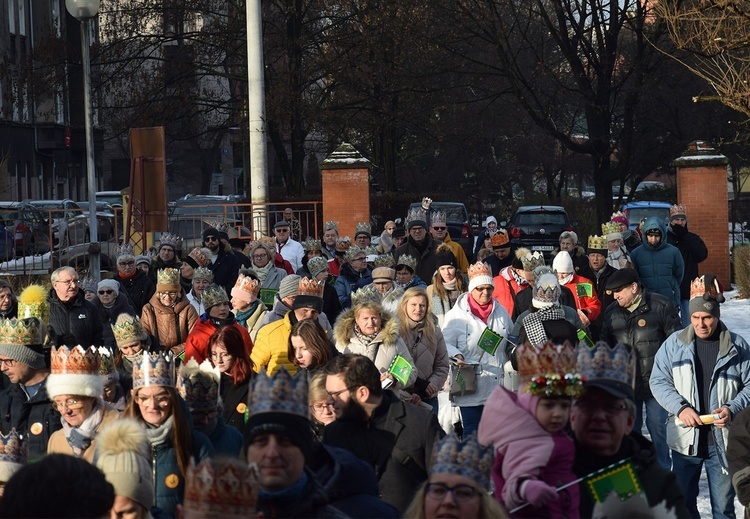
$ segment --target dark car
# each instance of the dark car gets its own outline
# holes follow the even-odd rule
[[[559,236],[563,231],[573,231],[573,226],[568,217],[566,210],[560,206],[521,206],[514,213],[509,222],[501,222],[501,226],[507,227],[510,235],[510,242],[515,247],[525,247],[533,251],[541,251],[547,260],[550,256],[550,253],[559,246]]]
[[[464,251],[468,260],[472,261],[474,238],[470,223],[468,211],[463,203],[453,202],[432,202],[430,207],[431,211],[441,211],[446,213],[446,222],[451,240],[460,244]],[[419,201],[411,204],[409,210],[417,209],[422,205]],[[428,219],[427,224],[429,229],[430,223],[428,213]]]

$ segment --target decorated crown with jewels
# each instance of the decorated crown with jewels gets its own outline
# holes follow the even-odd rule
[[[132,244],[128,243],[119,246],[118,250],[117,255],[118,258],[123,257],[133,256],[134,258],[134,248]]]
[[[259,292],[261,287],[261,283],[257,280],[253,278],[242,273],[240,273],[235,284],[235,288],[243,291],[257,296]]]
[[[528,272],[532,272],[537,267],[545,265],[544,257],[542,253],[538,251],[529,252],[519,258],[521,262],[523,270]]]
[[[139,341],[146,340],[147,336],[139,320],[135,317],[125,313],[124,313],[117,317],[117,320],[112,327],[115,340],[118,346],[122,346]]]
[[[416,270],[417,263],[417,259],[412,256],[408,254],[401,254],[396,262],[396,266],[405,266],[409,267],[412,271]]]
[[[515,350],[518,362],[519,382],[519,391],[525,391],[535,396],[552,397],[574,397],[581,394],[584,380],[576,369],[576,348],[567,341],[562,345],[555,345],[549,341],[538,347],[527,344],[521,345]]]
[[[45,323],[49,322],[49,303],[47,295],[47,289],[40,285],[36,284],[31,284],[22,290],[18,297],[18,310],[17,315],[18,319],[23,319],[35,317]]]
[[[477,262],[477,263],[470,265],[468,269],[468,276],[470,280],[478,276],[487,276],[492,277],[491,267],[487,263],[481,262]]]
[[[445,224],[447,220],[447,215],[445,211],[435,210],[430,214],[431,225],[438,224]]]
[[[224,287],[213,284],[211,284],[202,291],[201,300],[205,309],[207,309],[220,303],[229,302],[229,298]]]
[[[215,409],[219,406],[220,384],[220,373],[217,367],[212,366],[208,358],[200,364],[192,358],[180,367],[177,380],[177,388],[179,393],[187,403],[191,411],[210,411]]]
[[[139,356],[133,364],[133,388],[153,386],[162,386],[175,387],[175,360],[174,355],[171,351],[154,353],[144,352]]]
[[[308,238],[304,243],[303,247],[305,252],[314,251],[322,251],[322,244],[320,240],[312,238]]]
[[[196,247],[187,255],[191,258],[201,267],[206,267],[210,261],[210,250],[206,248],[202,247]]]
[[[408,229],[409,224],[413,222],[426,222],[426,214],[425,210],[421,207],[413,207],[408,210],[407,216],[405,220],[405,225],[406,223]]]
[[[373,263],[375,268],[382,267],[393,267],[395,264],[395,260],[391,254],[382,254],[377,257]]]
[[[98,285],[97,280],[92,277],[88,276],[81,279],[80,284],[81,289],[85,291],[96,292]]]
[[[490,236],[491,247],[501,247],[509,243],[509,236],[506,230],[498,229]]]
[[[670,205],[669,214],[670,212],[670,217],[672,217],[676,215],[686,215],[687,211],[685,205],[681,204],[676,204],[671,206]]]
[[[355,245],[350,245],[346,251],[345,259],[350,262],[355,259],[358,255],[362,254],[366,255],[364,249],[361,248]]]
[[[333,230],[338,231],[338,222],[332,221],[326,221],[324,225],[324,231],[328,231]]]
[[[24,319],[0,319],[0,344],[31,346],[43,345],[46,342],[47,336],[46,326],[37,318],[33,317]]]
[[[198,267],[194,269],[193,276],[193,280],[200,279],[208,280],[210,284],[214,278],[214,273],[209,268],[205,267]]]
[[[358,234],[362,233],[371,234],[371,225],[367,222],[358,222],[355,227],[355,236]]]
[[[302,277],[299,282],[298,287],[298,296],[310,296],[322,298],[324,290],[325,285],[324,281],[319,280],[310,278]]]
[[[348,236],[338,238],[334,249],[338,252],[342,252],[346,253],[351,246],[351,238]]]
[[[163,233],[160,238],[160,248],[165,245],[173,247],[176,250],[181,250],[182,246],[182,238],[176,235],[169,233]]]
[[[620,233],[620,228],[618,223],[611,221],[601,224],[602,232],[606,237],[607,234],[611,234]]]
[[[184,500],[183,506],[187,516],[195,515],[202,517],[255,517],[257,494],[254,487],[256,483],[255,470],[244,461],[230,458],[206,458],[196,465],[192,457],[186,474]]]
[[[630,388],[634,387],[636,364],[636,357],[628,346],[621,344],[612,347],[604,341],[600,341],[591,348],[584,342],[580,342],[577,348],[576,357],[576,371],[587,381],[607,381],[621,384]]]
[[[174,268],[165,268],[157,270],[157,285],[179,285],[179,270]]]
[[[369,303],[376,303],[380,304],[382,297],[375,287],[374,285],[368,285],[352,292],[351,296],[352,306]]]
[[[113,373],[116,373],[116,367],[114,361],[114,357],[111,350],[106,347],[99,347],[98,351],[100,358],[100,367],[99,372],[100,376],[107,378],[107,377],[111,377]]]
[[[28,445],[24,439],[22,434],[18,433],[13,427],[6,436],[0,433],[0,463],[8,463],[18,465],[18,469],[27,464],[28,460]],[[10,478],[0,478],[4,483]],[[6,473],[9,471],[1,470]]]
[[[100,375],[101,358],[97,349],[92,346],[85,349],[79,345],[70,349],[66,346],[52,347],[51,351],[50,370],[51,374],[56,375]]]
[[[263,370],[255,376],[248,404],[249,416],[271,412],[286,413],[300,416],[306,419],[310,418],[308,403],[308,383],[307,376],[303,373],[299,373],[295,376],[291,375],[283,366],[270,377]]]
[[[492,446],[484,447],[478,441],[476,433],[471,433],[463,442],[453,433],[444,437],[433,450],[433,458],[430,471],[430,475],[446,473],[462,476],[470,479],[478,483],[489,491],[490,485],[490,476],[494,462],[494,452]]]

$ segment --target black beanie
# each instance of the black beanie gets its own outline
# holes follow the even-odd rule
[[[320,297],[309,295],[297,295],[294,300],[292,306],[292,310],[300,308],[311,308],[321,313],[323,308],[323,299]]]
[[[220,238],[220,234],[218,230],[214,227],[210,227],[205,229],[202,233],[202,239],[204,240],[209,236],[213,236],[217,238]]]
[[[311,424],[309,420],[301,416],[295,414],[279,412],[264,412],[249,416],[244,433],[244,444],[246,448],[256,436],[267,434],[277,434],[285,436],[301,450],[304,456],[306,461],[310,459],[313,445],[313,440]]]
[[[455,256],[452,251],[448,250],[449,251],[441,251],[437,252],[436,257],[436,268],[447,265],[452,267],[457,268],[457,261]]]

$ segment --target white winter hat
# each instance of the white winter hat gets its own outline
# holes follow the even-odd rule
[[[46,389],[50,399],[60,395],[70,395],[101,398],[103,391],[103,382],[100,372],[101,359],[99,351],[93,346],[86,349],[79,345],[69,349],[65,346],[52,347],[50,363],[50,374],[46,380]]]
[[[558,252],[553,261],[553,269],[556,273],[565,274],[569,274],[574,272],[574,268],[572,260],[570,255],[566,250]]]

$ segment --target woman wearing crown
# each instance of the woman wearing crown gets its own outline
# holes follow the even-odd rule
[[[149,353],[144,352],[134,364],[132,398],[122,416],[136,419],[144,427],[150,447],[151,457],[150,461],[154,478],[155,506],[161,510],[157,517],[175,517],[175,506],[183,501],[186,475],[191,458],[198,462],[213,455],[214,451],[209,439],[201,433],[193,429],[187,404],[179,395],[175,387],[175,358],[172,352]]]
[[[101,357],[95,346],[88,349],[78,346],[71,349],[62,346],[58,348],[53,347],[51,353],[51,371],[46,382],[47,391],[53,407],[60,413],[63,428],[53,433],[48,442],[47,453],[58,453],[72,455],[93,463],[95,449],[95,436],[101,426],[118,418],[120,414],[113,406],[103,400],[103,379],[100,374]]]

